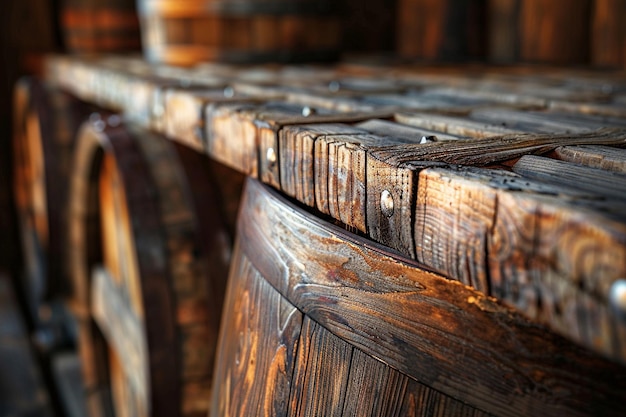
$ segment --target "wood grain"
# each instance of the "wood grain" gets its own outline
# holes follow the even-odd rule
[[[450,142],[419,145],[411,145],[391,146],[378,150],[374,150],[369,154],[380,160],[396,166],[409,163],[413,161],[435,161],[443,163],[470,165],[488,165],[517,158],[527,154],[536,154],[545,153],[565,144],[570,145],[586,144],[601,145],[624,146],[626,139],[626,131],[619,129],[602,129],[597,131],[572,135],[559,135],[555,134],[537,135],[526,134],[499,136],[490,139]]]
[[[286,126],[279,131],[280,179],[280,189],[288,195],[309,206],[315,207],[316,203],[315,185],[317,180],[314,169],[315,163],[315,144],[318,138],[328,135],[356,135],[366,133],[362,130],[343,124],[314,124],[310,125],[298,125]]]
[[[286,416],[289,409],[288,401],[299,337],[302,325],[302,314],[263,279],[237,246],[233,258],[238,260],[231,272],[226,298],[215,371],[211,415],[230,416],[260,415],[275,416]]]
[[[577,188],[585,191],[609,199],[625,201],[626,199],[626,175],[622,173],[603,170],[566,162],[553,160],[548,158],[531,155],[524,155],[516,163],[513,167],[513,171],[528,178],[536,179],[553,184],[566,186],[570,188]]]
[[[305,316],[298,346],[297,360],[295,365],[290,396],[289,416],[332,415],[343,415],[344,402],[347,398],[346,388],[348,384],[353,350],[351,346]]]
[[[620,365],[601,359],[530,322],[476,291],[398,261],[374,249],[374,244],[355,243],[336,229],[303,214],[257,184],[249,181],[240,227],[242,249],[271,284],[304,313],[354,346],[375,357],[384,358],[386,363],[424,384],[464,402],[496,415],[518,415],[520,409],[538,415],[552,415],[556,409],[576,415],[593,414],[602,409],[605,414],[620,414],[624,380],[620,376]]]
[[[626,150],[622,149],[603,146],[583,145],[578,146],[566,146],[555,149],[556,156],[562,160],[591,167],[617,172],[626,173]]]

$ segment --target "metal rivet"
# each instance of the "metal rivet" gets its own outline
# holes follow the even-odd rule
[[[120,116],[118,115],[112,115],[108,118],[107,122],[110,126],[115,127],[116,127],[120,125],[122,120]]]
[[[306,106],[302,108],[302,114],[304,117],[308,117],[311,115],[316,113],[316,110],[310,107]]]
[[[340,88],[340,83],[337,81],[331,81],[328,85],[328,90],[331,92],[338,92]]]
[[[266,158],[268,165],[270,168],[274,166],[275,165],[277,160],[277,156],[275,151],[274,148],[270,147],[267,150],[266,154]]]
[[[432,143],[437,141],[437,137],[435,136],[422,136],[421,141],[420,139],[420,144]]]
[[[229,86],[228,86],[224,88],[223,92],[223,96],[227,98],[231,98],[234,96],[235,92],[233,88]]]
[[[94,122],[93,121],[93,126],[96,131],[99,132],[103,132],[106,127],[106,123],[102,120],[98,120]]]
[[[101,116],[100,113],[95,112],[90,114],[89,119],[90,122],[94,123],[99,120],[101,120]]]
[[[393,198],[391,194],[388,190],[384,190],[381,194],[381,202],[380,200],[381,209],[382,213],[389,218],[393,215],[394,211],[394,202]]]
[[[610,303],[616,313],[620,315],[622,319],[626,318],[626,279],[617,279],[612,285],[610,290],[609,297]]]

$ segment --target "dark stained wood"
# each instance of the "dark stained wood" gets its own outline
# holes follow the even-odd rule
[[[305,317],[302,326],[294,372],[290,397],[289,416],[334,415],[343,415],[344,402],[346,401],[346,387],[348,383],[353,351],[351,346],[314,322],[309,318]]]
[[[353,240],[339,230],[302,213],[256,183],[249,180],[240,223],[240,243],[244,252],[263,276],[279,291],[305,314],[349,343],[368,354],[385,360],[390,366],[443,393],[495,415],[519,415],[520,410],[532,415],[552,415],[557,411],[573,415],[588,415],[600,412],[606,415],[620,415],[625,382],[621,367],[572,344],[474,290],[399,261],[380,251],[372,244]]]
[[[433,417],[443,415],[474,417],[488,417],[490,414],[484,412],[468,406],[459,401],[455,400],[412,380],[408,380],[406,391],[406,396],[398,415],[409,417]]]
[[[473,408],[418,383],[377,359],[355,348],[306,316],[302,315],[276,291],[256,269],[240,249],[235,252],[224,324],[221,334],[218,367],[220,374],[221,390],[213,396],[213,415],[342,415],[349,416],[358,415],[387,416],[406,415],[432,415],[436,412],[466,413],[470,415],[484,415]],[[286,313],[275,312],[277,303]],[[268,349],[258,349],[261,342]]]
[[[302,314],[261,277],[258,272],[236,245],[233,259],[239,260],[232,268],[225,302],[226,308],[222,317],[218,354],[214,376],[214,388],[212,396],[211,415],[260,415],[287,416],[289,409],[289,395],[302,323]]]
[[[556,156],[562,160],[588,166],[617,172],[626,173],[626,150],[622,149],[603,146],[582,145],[580,146],[566,146],[555,149]]]
[[[414,382],[404,375],[357,349],[353,349],[350,365],[350,374],[347,387],[342,415],[347,416],[361,416],[365,415],[376,416],[392,416],[397,415],[404,404],[407,394],[407,386]]]

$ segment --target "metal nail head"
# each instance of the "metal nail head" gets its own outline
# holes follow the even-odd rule
[[[273,147],[269,147],[266,152],[266,159],[269,167],[273,167],[276,164],[277,160],[277,156],[275,151]]]
[[[391,194],[388,190],[384,190],[381,194],[381,199],[380,204],[382,213],[388,218],[392,216],[394,212],[394,202],[393,198]]]
[[[614,281],[610,289],[609,298],[610,304],[614,310],[622,319],[626,319],[626,279],[619,279]]]

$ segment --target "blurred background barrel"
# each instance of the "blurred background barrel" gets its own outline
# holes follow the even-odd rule
[[[523,0],[521,6],[520,26],[521,40],[520,51],[522,59],[526,61],[564,65],[585,64],[589,59],[590,30],[591,0]]]
[[[56,88],[33,78],[23,78],[16,86],[14,96],[14,107],[15,115],[13,148],[14,152],[14,189],[23,257],[23,275],[20,284],[30,317],[36,327],[40,317],[40,307],[53,298],[62,296],[68,292],[68,280],[63,262],[64,258],[68,201],[67,184],[69,180],[72,156],[79,127],[92,111],[93,107]]]
[[[116,115],[95,121],[84,128],[76,158],[72,191],[72,246],[74,250],[74,310],[78,319],[80,352],[89,411],[92,417],[112,409],[119,416],[203,416],[207,413],[215,348],[231,248],[231,233],[220,203],[224,201],[218,187],[212,188],[216,178],[206,157],[157,135],[122,125]],[[232,196],[237,186],[230,182]]]
[[[144,53],[149,61],[174,64],[189,65],[202,61],[220,61],[241,63],[256,62],[326,61],[336,59],[340,50],[341,32],[337,5],[330,1],[298,1],[276,0],[264,2],[253,1],[207,0],[139,0],[139,11],[141,18]]]
[[[432,61],[456,61],[479,60],[485,56],[486,48],[486,0],[464,0],[460,1],[444,0],[398,0],[397,21],[397,51],[404,58],[422,59]]]
[[[134,0],[62,0],[61,17],[61,28],[66,49],[73,53],[93,53],[133,51],[139,51],[141,47],[139,31],[139,25]]]
[[[626,1],[620,0],[595,0],[593,8],[592,39],[592,63],[597,66],[612,68],[626,68]]]

